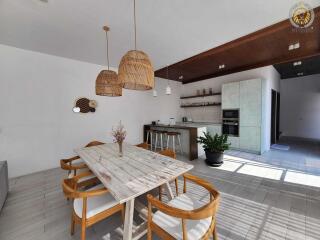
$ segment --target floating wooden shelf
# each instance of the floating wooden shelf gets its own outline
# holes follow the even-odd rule
[[[184,99],[195,98],[207,97],[212,96],[221,95],[221,92],[217,93],[207,94],[198,95],[196,95],[188,96],[180,97],[180,99]]]
[[[215,104],[200,105],[182,105],[179,107],[184,108],[199,107],[203,107],[214,106],[221,106],[221,103],[213,103]]]

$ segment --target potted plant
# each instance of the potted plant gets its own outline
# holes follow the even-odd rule
[[[203,145],[204,150],[206,155],[206,163],[211,166],[217,167],[222,165],[223,163],[223,157],[224,151],[229,149],[230,143],[228,143],[228,136],[226,135],[221,135],[215,134],[214,138],[210,133],[208,133],[204,132],[204,136],[198,137],[198,138],[197,142]]]

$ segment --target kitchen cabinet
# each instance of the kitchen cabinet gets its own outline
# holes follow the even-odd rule
[[[232,83],[228,83],[223,85],[222,88],[222,109],[238,109],[240,106],[239,102],[240,98],[240,94],[239,87],[240,89],[240,84],[239,82],[236,82]]]
[[[240,127],[240,135],[239,148],[245,150],[251,151],[253,152],[260,153],[261,149],[261,127]]]
[[[267,121],[261,117],[263,112],[265,116],[266,108],[266,90],[265,81],[261,79],[254,79],[237,82],[238,83],[228,83],[223,85],[222,90],[222,109],[239,109],[240,116],[239,123],[239,137],[228,137],[232,148],[237,148],[241,150],[259,153],[263,153],[265,143],[263,143],[266,133],[263,132]]]
[[[252,80],[240,81],[240,126],[259,126],[261,125],[262,95],[262,87],[261,80],[259,79],[256,79]]]

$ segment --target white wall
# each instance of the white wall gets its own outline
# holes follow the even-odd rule
[[[270,150],[271,136],[271,119],[272,103],[271,105],[272,97],[272,89],[278,92],[280,92],[280,75],[277,71],[273,66],[270,66],[269,69],[264,76],[265,82],[264,95],[265,93],[263,100],[266,102],[263,104],[262,121],[262,133],[263,131],[262,140],[262,152],[264,152]]]
[[[97,65],[10,47],[0,44],[0,160],[8,160],[10,178],[58,166],[61,158],[73,156],[73,149],[83,146],[91,140],[112,141],[110,134],[112,127],[122,121],[128,131],[127,142],[134,144],[142,141],[143,124],[149,123],[153,120],[167,121],[171,117],[180,118],[179,99],[180,95],[179,91],[181,84],[176,82],[171,82],[172,93],[171,97],[164,94],[167,81],[157,79],[156,86],[158,93],[158,98],[152,98],[152,91],[142,92],[143,91],[124,90],[122,97],[115,98],[96,96],[94,88],[96,76],[103,67]],[[84,115],[72,113],[72,109],[74,102],[77,97],[87,97],[98,101],[97,113]]]
[[[290,136],[314,139],[320,140],[320,74],[308,76],[281,80],[280,125],[280,129],[282,132],[282,136]]]

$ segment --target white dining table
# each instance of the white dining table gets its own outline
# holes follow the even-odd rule
[[[95,174],[106,188],[108,188],[113,197],[121,203],[126,203],[124,228],[123,231],[123,239],[128,240],[137,239],[147,232],[139,229],[133,233],[133,222],[135,203],[135,199],[151,190],[163,185],[167,192],[169,200],[173,198],[173,194],[169,182],[189,171],[193,168],[193,165],[161,155],[157,153],[127,144],[123,144],[123,156],[119,157],[119,149],[118,144],[109,143],[107,144],[85,148],[76,149],[75,151],[87,165],[91,171]],[[138,200],[135,204],[138,205]]]

